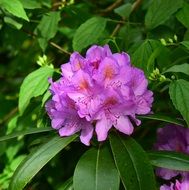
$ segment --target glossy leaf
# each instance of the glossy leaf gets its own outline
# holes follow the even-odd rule
[[[42,67],[29,74],[24,80],[21,86],[19,96],[19,108],[20,114],[23,114],[24,111],[28,105],[32,97],[36,97],[43,94],[47,89],[47,88],[49,85],[48,81],[48,77],[51,77],[54,71],[52,68],[45,66],[47,67]]]
[[[20,136],[23,136],[31,134],[35,134],[39,133],[48,132],[53,130],[53,128],[49,127],[45,127],[47,128],[30,128],[26,130],[18,131],[16,131],[11,134],[3,136],[0,136],[0,142],[3,141],[9,140]]]
[[[189,75],[189,64],[187,63],[183,63],[185,64],[175,65],[171,67],[165,71],[164,72],[164,73],[171,72],[178,72],[183,73],[187,75]]]
[[[11,18],[12,17],[6,17],[5,15],[4,20],[4,22],[15,28],[19,30],[20,29],[22,28],[22,23],[17,22],[16,20]]]
[[[77,29],[73,39],[73,49],[76,51],[81,51],[81,50],[89,45],[96,43],[98,43],[97,42],[99,38],[103,33],[104,29],[105,29],[107,20],[105,18],[99,17],[94,17],[89,19],[85,22]]]
[[[181,79],[180,80],[174,81],[170,84],[169,89],[169,91],[170,97],[175,107],[182,115],[186,122],[189,128],[189,96],[188,97],[189,91],[189,82]]]
[[[183,1],[182,0],[178,0],[173,3],[172,0],[152,0],[152,1],[146,15],[145,20],[145,24],[148,29],[152,29],[162,24],[167,20],[168,20],[171,15],[175,13],[178,9],[182,7],[183,3]]]
[[[163,151],[152,151],[148,153],[149,158],[151,162],[151,164],[157,167],[160,167],[175,170],[185,171],[189,171],[189,155],[184,154],[179,152]]]
[[[118,134],[111,134],[110,137],[110,142],[115,162],[120,174],[122,182],[126,190],[139,190],[156,189],[155,182],[155,180],[152,167],[146,154],[144,151],[136,141],[130,137],[126,136],[121,136]]]
[[[172,117],[160,114],[153,114],[149,115],[143,115],[137,116],[137,118],[142,119],[154,120],[168,122],[166,123],[170,123],[178,125],[184,125],[184,122],[181,120],[176,119]]]
[[[184,41],[180,43],[182,44],[182,45],[186,47],[187,50],[189,50],[189,41]]]
[[[115,9],[114,12],[118,14],[119,15],[124,18],[128,18],[132,10],[132,4],[128,3],[126,4],[125,4]]]
[[[108,189],[115,190],[119,190],[119,176],[113,160],[112,156],[110,152],[109,147],[105,146],[103,146],[96,149],[97,148],[92,148],[85,153],[80,159],[75,169],[73,180],[74,188],[74,190],[103,190]]]
[[[12,1],[6,0],[0,0],[0,7],[4,9],[10,13],[15,16],[23,19],[27,21],[29,21],[29,20],[23,7],[22,3],[18,0],[10,0]]]
[[[32,153],[28,155],[24,161],[19,165],[14,174],[12,178],[9,186],[9,190],[20,190],[24,188],[30,181],[40,170],[43,166],[49,162],[54,156],[69,144],[76,139],[77,135],[73,135],[73,136],[62,138],[61,138],[58,136],[54,137],[51,139],[46,143],[41,146],[36,150]]]

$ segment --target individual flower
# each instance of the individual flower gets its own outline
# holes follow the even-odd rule
[[[189,188],[189,180],[188,175],[187,177],[180,181],[178,180],[175,181],[175,183],[171,182],[170,185],[162,185],[160,188],[160,190],[188,190]]]
[[[155,145],[155,149],[160,150],[174,151],[184,153],[189,154],[189,129],[181,126],[173,125],[167,125],[167,126],[163,128],[159,128],[157,134],[157,142]],[[156,174],[157,172],[157,175],[163,178],[168,180],[180,174],[183,175],[187,172],[185,172],[179,171],[161,168],[158,168]]]
[[[74,52],[70,57],[69,62],[61,66],[62,76],[58,81],[54,82],[50,78],[50,91],[52,95],[52,99],[47,102],[46,107],[47,112],[51,120],[52,127],[59,131],[60,136],[69,136],[80,131],[80,140],[88,146],[95,131],[98,141],[104,141],[107,137],[109,130],[113,127],[123,133],[128,135],[132,134],[134,129],[133,124],[140,125],[140,121],[136,117],[137,114],[146,114],[150,113],[153,100],[153,93],[147,89],[148,82],[143,71],[131,65],[129,55],[124,52],[120,53],[112,53],[108,45],[103,47],[95,45],[88,49],[85,57],[81,56],[78,52]]]

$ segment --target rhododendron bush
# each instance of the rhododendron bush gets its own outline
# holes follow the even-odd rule
[[[0,190],[41,190],[158,190],[189,190],[189,62],[189,2],[185,0],[114,0],[97,1],[51,0],[0,0],[0,35],[1,39],[0,58],[1,63],[0,67],[1,91],[0,98]]]

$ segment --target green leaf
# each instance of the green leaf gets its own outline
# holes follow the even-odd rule
[[[24,8],[27,9],[34,9],[41,8],[41,4],[37,1],[39,0],[31,0],[33,1],[29,0],[20,0],[23,5]]]
[[[187,63],[183,63],[185,64],[175,65],[171,67],[162,73],[174,72],[178,72],[183,73],[187,75],[189,75],[189,64]]]
[[[189,4],[188,3],[184,3],[183,8],[178,12],[176,16],[179,21],[187,28],[189,29]]]
[[[152,167],[146,154],[144,151],[136,141],[130,137],[126,136],[122,137],[118,134],[111,134],[110,137],[110,143],[112,150],[115,162],[120,174],[125,189],[132,190],[139,190],[156,189],[155,180]]]
[[[119,190],[119,176],[113,160],[112,156],[110,152],[109,147],[105,146],[101,147],[97,148],[99,149],[93,148],[92,148],[85,153],[81,158],[78,163],[75,169],[73,180],[74,188],[74,190],[103,190],[108,189],[115,190]]]
[[[81,51],[81,50],[89,45],[96,43],[97,43],[98,40],[100,36],[102,36],[103,33],[105,29],[107,21],[107,19],[100,17],[94,17],[89,19],[85,22],[77,29],[73,39],[73,49],[76,51]]]
[[[189,82],[181,79],[180,80],[174,81],[170,84],[169,89],[169,91],[170,97],[175,107],[182,115],[186,122],[189,128],[189,96],[188,97],[189,91]]]
[[[9,186],[9,190],[20,190],[24,188],[30,181],[40,170],[45,164],[46,164],[58,153],[69,144],[76,139],[77,135],[74,135],[70,137],[61,138],[58,136],[54,137],[51,139],[46,143],[39,147],[39,148],[29,155],[24,160],[18,167],[15,172],[12,178]]]
[[[184,154],[179,152],[163,151],[152,151],[148,153],[148,155],[152,165],[159,167],[175,170],[185,171],[189,171],[189,155]]]
[[[44,128],[30,128],[26,130],[20,131],[16,131],[11,134],[3,136],[0,136],[0,142],[3,141],[9,140],[13,138],[20,137],[18,136],[23,136],[31,134],[35,134],[45,132],[51,131],[54,130],[50,127],[46,127]]]
[[[23,19],[27,21],[29,21],[29,18],[27,16],[22,4],[19,0],[0,0],[0,7],[4,9],[10,13],[15,16]]]
[[[137,118],[142,119],[147,119],[152,120],[163,121],[165,122],[174,124],[179,125],[184,125],[184,122],[181,120],[176,119],[172,117],[160,114],[152,114],[150,115],[143,115],[137,116]]]
[[[143,42],[141,46],[140,45],[134,53],[133,52],[132,58],[132,62],[135,66],[140,68],[144,71],[146,75],[148,75],[152,72],[153,68],[153,66],[149,66],[148,61],[150,57],[153,53],[155,49],[159,48],[160,44],[161,45],[158,41],[154,40],[147,40]]]
[[[19,109],[21,116],[28,105],[32,97],[36,97],[43,94],[46,91],[49,84],[47,79],[49,78],[47,77],[51,77],[54,71],[52,68],[45,66],[47,67],[42,67],[29,74],[24,80],[21,86],[19,96]]]
[[[4,18],[4,22],[15,28],[19,30],[20,29],[21,29],[23,25],[21,25],[23,24],[18,22],[14,19],[13,19],[10,17],[5,16]]]
[[[128,18],[132,10],[132,4],[131,3],[127,3],[123,5],[115,9],[114,8],[114,12],[118,14],[119,15],[124,18]]]
[[[148,29],[152,29],[162,24],[167,20],[169,19],[171,15],[175,13],[178,9],[182,7],[183,3],[183,0],[179,0],[172,2],[172,0],[152,0],[152,2],[149,8],[145,17],[145,24],[147,28]]]
[[[53,38],[55,36],[58,29],[58,24],[61,19],[60,14],[60,12],[50,12],[46,14],[45,14],[41,20],[38,26],[37,27],[37,32],[39,32],[40,36],[48,41],[49,40]]]
[[[187,50],[189,50],[189,41],[184,41],[180,43],[182,44],[182,45],[186,47]]]

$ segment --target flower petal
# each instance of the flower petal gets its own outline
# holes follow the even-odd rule
[[[90,141],[92,137],[94,129],[94,128],[91,124],[87,124],[83,126],[82,129],[80,137],[81,142],[86,145],[89,146],[90,145]]]

